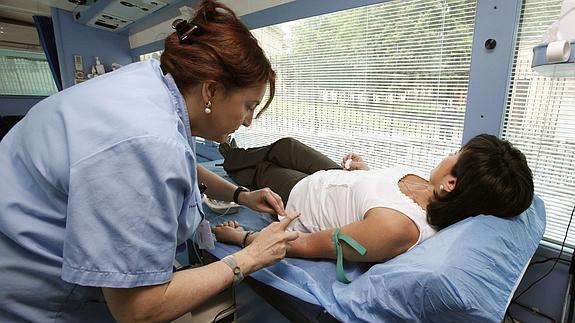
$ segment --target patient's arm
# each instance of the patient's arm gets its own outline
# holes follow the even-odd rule
[[[367,253],[362,256],[344,242],[340,242],[346,260],[361,262],[381,262],[392,258],[406,251],[418,241],[419,231],[414,222],[400,212],[386,208],[375,208],[368,211],[362,220],[342,227],[341,232],[347,234],[360,243],[367,249]],[[288,256],[292,257],[313,258],[326,258],[335,259],[336,255],[334,245],[331,239],[334,228],[314,233],[300,234],[299,238],[291,242],[288,251]]]
[[[362,256],[344,242],[340,242],[346,260],[361,262],[381,262],[392,258],[406,251],[418,241],[419,231],[416,225],[406,216],[396,210],[385,208],[375,208],[368,211],[362,220],[342,227],[340,232],[348,235],[360,243],[367,249],[367,253]],[[289,242],[290,246],[287,252],[287,257],[314,258],[321,258],[336,259],[334,244],[331,239],[334,229],[328,229],[313,233],[300,233],[299,238],[293,241]],[[212,229],[219,241],[242,245],[246,233],[239,223],[232,221],[226,221],[226,223],[218,225]],[[255,233],[246,237],[246,246],[255,238]]]
[[[386,208],[375,208],[368,211],[362,220],[342,227],[341,232],[347,234],[360,243],[368,250],[363,257],[345,243],[340,241],[346,260],[361,262],[381,262],[392,258],[406,251],[417,242],[419,235],[419,230],[412,220],[398,211]],[[299,238],[291,242],[287,253],[287,257],[314,258],[325,258],[332,259],[336,258],[335,248],[331,238],[334,228],[312,233],[300,233]],[[223,240],[241,245],[243,238],[243,233],[229,230],[228,234],[236,235],[232,238],[224,238]],[[253,240],[254,234],[247,237],[247,245]],[[233,226],[239,227],[239,223]]]

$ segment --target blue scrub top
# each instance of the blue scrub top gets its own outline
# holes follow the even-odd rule
[[[38,103],[5,137],[0,143],[0,322],[92,322],[113,321],[105,303],[100,287],[126,288],[166,283],[172,276],[172,264],[177,246],[185,243],[201,221],[201,200],[197,182],[195,147],[183,98],[170,75],[163,75],[157,60],[129,64],[119,70],[62,91]]]

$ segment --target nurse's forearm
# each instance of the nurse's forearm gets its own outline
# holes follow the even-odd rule
[[[109,308],[117,322],[164,322],[173,320],[192,310],[200,304],[232,285],[234,276],[230,267],[223,262],[219,261],[205,266],[176,272],[169,283],[158,285],[124,289],[114,288],[102,288],[103,292]],[[260,268],[245,249],[235,253],[234,257],[243,274],[246,275]]]
[[[233,196],[235,189],[236,191],[237,186],[227,181],[221,177],[202,166],[198,164],[197,168],[198,176],[198,181],[203,184],[207,186],[207,190],[205,192],[209,197],[217,200],[226,201],[232,201]]]
[[[313,233],[300,233],[297,239],[289,242],[289,244],[286,255],[287,257],[308,258],[314,258],[335,259],[335,248],[330,236],[333,232],[333,229]],[[250,244],[254,240],[258,233],[250,234],[246,239],[246,246]],[[232,242],[241,247],[243,238],[237,240]]]

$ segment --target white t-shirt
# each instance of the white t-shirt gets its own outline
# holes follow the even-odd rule
[[[319,171],[303,179],[295,185],[290,194],[286,208],[287,212],[300,211],[300,217],[292,222],[288,230],[303,232],[315,232],[331,228],[341,227],[348,224],[362,220],[366,213],[371,209],[377,207],[383,207],[397,210],[411,219],[416,225],[420,232],[417,245],[437,232],[427,223],[425,211],[410,198],[401,192],[398,185],[399,180],[407,175],[412,174],[428,180],[427,176],[418,171],[406,166],[397,166],[385,169],[364,171],[358,170],[354,171],[336,170]]]

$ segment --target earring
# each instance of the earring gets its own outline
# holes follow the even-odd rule
[[[205,107],[204,112],[207,114],[211,114],[212,110],[211,109],[212,104],[211,101],[207,101],[209,102],[205,103]]]
[[[441,184],[439,187],[440,191],[443,191],[444,190],[444,186]]]

